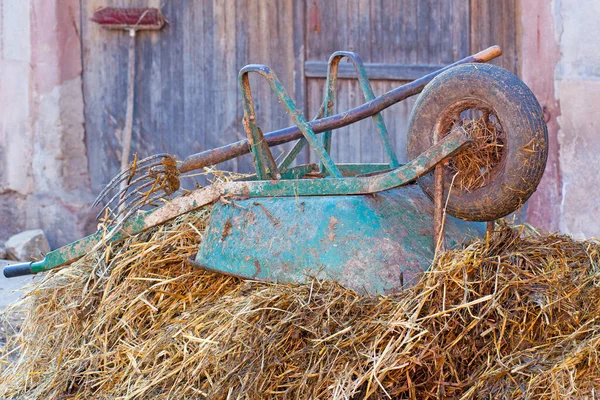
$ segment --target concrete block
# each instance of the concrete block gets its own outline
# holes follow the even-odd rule
[[[35,230],[30,230],[11,236],[5,245],[7,251],[11,258],[22,261],[31,261],[40,259],[51,250],[47,239],[44,233],[40,228]]]

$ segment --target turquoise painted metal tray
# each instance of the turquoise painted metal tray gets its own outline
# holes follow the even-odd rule
[[[414,284],[430,266],[434,255],[433,230],[434,206],[417,185],[409,185],[373,194],[342,196],[266,197],[216,203],[208,227],[194,264],[206,269],[257,280],[300,283],[305,282],[311,277],[338,281],[342,286],[371,294],[386,294]],[[485,224],[461,220],[448,216],[445,225],[445,238],[447,247],[455,247],[469,238],[485,235]]]

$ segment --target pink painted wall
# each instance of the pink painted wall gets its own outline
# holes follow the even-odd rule
[[[600,126],[598,115],[600,111],[600,43],[597,39],[600,35],[600,0],[522,0],[521,5],[521,58],[523,79],[533,90],[546,112],[550,141],[550,151],[548,165],[542,183],[530,201],[528,212],[529,223],[547,230],[560,230],[578,237],[600,237]]]
[[[83,98],[81,84],[81,55],[79,33],[79,0],[25,0],[17,2],[3,0],[0,9],[2,51],[0,55],[0,139],[0,220],[4,223],[0,233],[0,241],[24,229],[41,228],[45,230],[53,247],[77,239],[94,227],[88,208],[92,196],[89,186],[87,159],[84,138]]]
[[[548,127],[549,141],[549,152],[548,161],[544,176],[536,192],[529,201],[527,212],[527,221],[533,225],[543,229],[552,231],[560,229],[561,176],[559,163],[558,124],[557,119],[560,113],[560,105],[554,90],[554,70],[560,58],[559,47],[555,40],[554,21],[550,4],[547,0],[529,0],[522,2],[521,15],[522,30],[520,39],[521,47],[521,77],[532,90],[543,108]]]

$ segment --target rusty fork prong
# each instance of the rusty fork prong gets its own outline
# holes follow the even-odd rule
[[[172,156],[166,153],[160,153],[162,154],[157,154],[138,161],[137,161],[135,170],[132,172],[129,168],[123,170],[108,183],[104,188],[98,195],[95,200],[92,206],[93,207],[97,206],[107,195],[111,191],[117,187],[122,181],[129,179],[134,175],[144,171],[150,170],[151,168],[161,166],[163,160],[157,163],[155,163],[148,165],[144,165],[152,161],[159,158],[164,159]]]
[[[148,199],[139,199],[137,203],[133,205],[133,207],[127,211],[127,213],[123,215],[114,226],[111,227],[109,232],[106,239],[104,240],[108,240],[113,234],[117,233],[126,221],[136,212],[142,208],[146,205],[151,203],[164,197],[159,193],[153,196]],[[131,207],[133,201],[126,206]]]
[[[137,178],[129,184],[128,185],[128,189],[136,187],[139,183],[143,181],[147,181],[151,178],[147,175],[143,175]],[[117,191],[106,203],[107,206],[113,203],[117,198],[121,198],[122,199],[127,192]],[[138,190],[143,185],[139,185],[141,186],[137,186]]]
[[[118,219],[125,214],[125,210],[134,205],[137,209],[153,202],[158,199],[172,196],[175,191],[170,191],[169,188],[170,183],[169,181],[168,170],[158,170],[154,176],[154,179],[147,182],[145,184],[134,187],[131,190],[126,196],[122,198],[117,206],[118,211],[115,217]],[[152,186],[148,190],[144,191],[148,186]]]
[[[109,200],[96,217],[97,219],[103,214],[106,209],[110,207],[113,202],[119,197],[119,202],[112,208],[117,210],[129,199],[136,194],[140,194],[140,190],[152,185],[156,182],[152,181],[149,181],[145,183],[128,192],[118,192]],[[149,178],[144,176],[135,180],[138,181],[142,180],[146,180]],[[127,195],[122,197],[120,196],[122,193]],[[120,214],[118,213],[114,215],[116,217]]]
[[[119,204],[119,210],[117,214],[117,218],[123,215],[125,210],[132,206],[132,204],[144,206],[144,205],[152,203],[157,198],[151,196],[156,193],[158,193],[159,198],[163,198],[165,194],[160,192],[164,190],[165,186],[165,182],[164,178],[160,183],[160,179],[157,179],[153,182],[149,182],[142,186],[146,187],[151,185],[152,187],[148,190],[144,192],[141,187],[137,188],[126,196],[128,198],[132,197],[135,193],[135,196],[130,201],[125,204],[125,202],[123,199]]]

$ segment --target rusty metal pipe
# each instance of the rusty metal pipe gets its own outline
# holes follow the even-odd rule
[[[309,126],[316,134],[340,128],[372,116],[396,103],[421,92],[425,86],[438,75],[444,71],[454,66],[467,63],[480,63],[489,61],[501,55],[502,51],[499,46],[493,46],[458,61],[446,67],[394,89],[360,106],[339,114],[309,122]],[[228,145],[188,156],[179,167],[179,171],[183,173],[220,163],[250,153],[250,147],[246,139]],[[304,137],[297,125],[265,134],[264,139],[269,147],[293,141]]]
[[[444,215],[444,163],[439,163],[435,168],[434,209],[434,248],[436,257],[441,252],[445,251],[444,223],[443,219]]]

